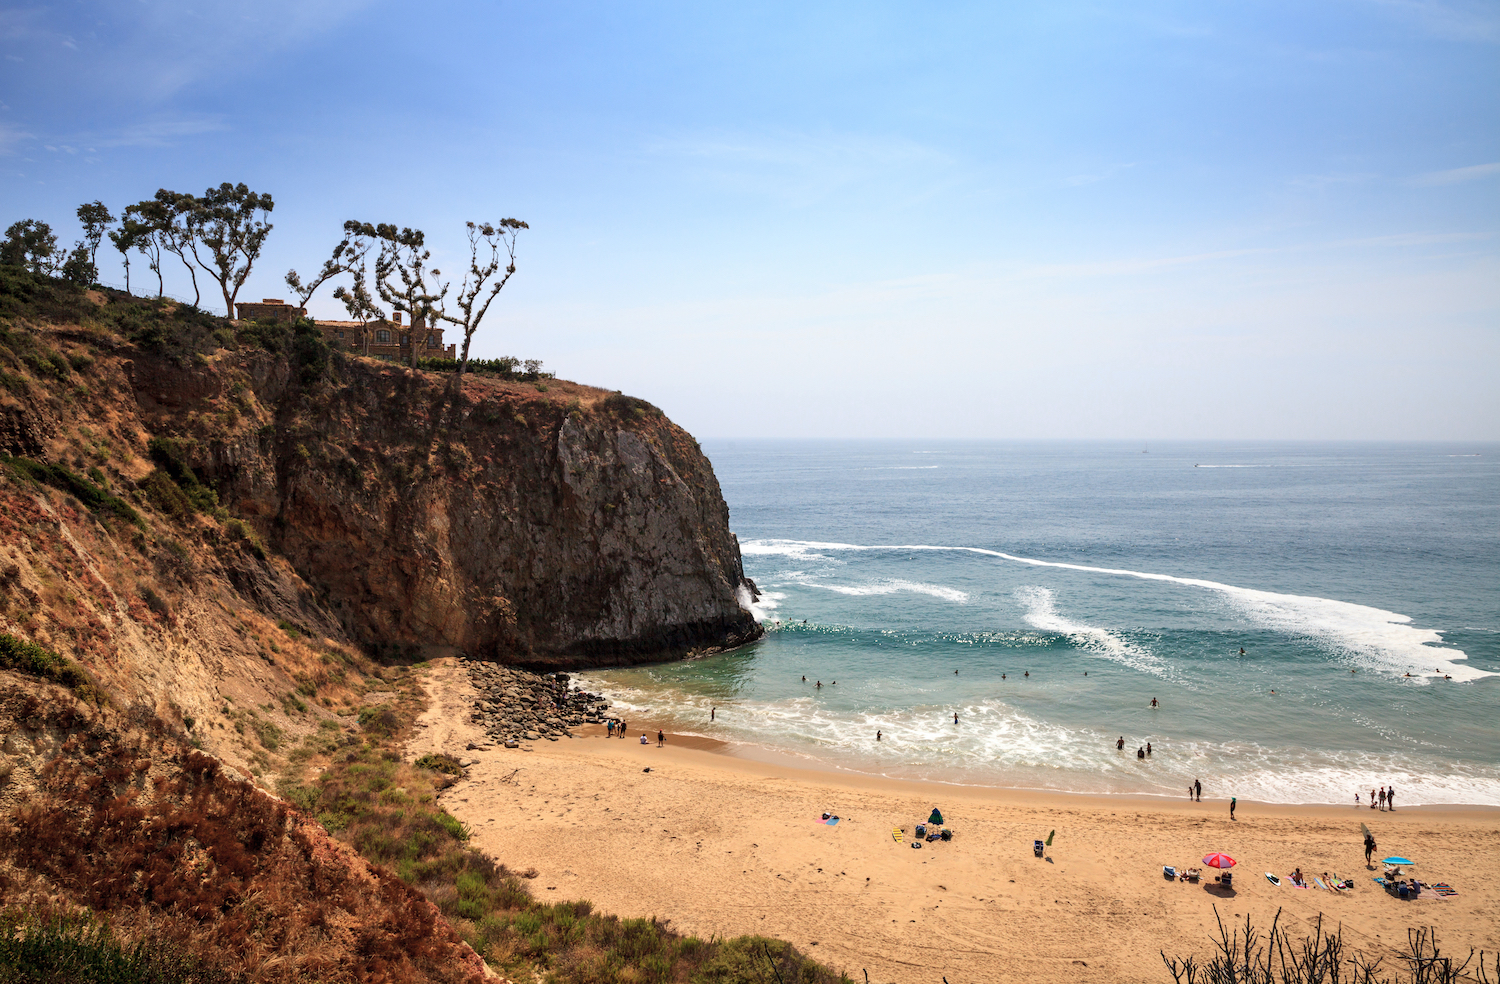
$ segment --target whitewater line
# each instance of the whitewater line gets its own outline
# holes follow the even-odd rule
[[[1288,631],[1300,631],[1335,641],[1351,652],[1364,655],[1379,655],[1386,669],[1410,671],[1415,678],[1449,675],[1464,683],[1497,674],[1453,662],[1468,659],[1461,649],[1429,647],[1443,642],[1440,632],[1412,627],[1410,616],[1358,604],[1314,596],[1292,595],[1241,587],[1211,580],[1030,558],[980,547],[927,545],[862,545],[828,542],[769,539],[749,541],[741,546],[742,553],[753,555],[784,555],[808,559],[811,551],[917,551],[969,553],[1029,566],[1101,574],[1196,587],[1220,593],[1251,617]],[[1427,660],[1446,662],[1448,666],[1432,666]]]

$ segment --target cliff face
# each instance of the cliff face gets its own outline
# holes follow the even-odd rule
[[[376,658],[457,652],[554,669],[662,659],[742,644],[761,630],[735,598],[742,579],[738,548],[713,471],[692,438],[644,401],[566,382],[517,383],[470,377],[460,390],[443,377],[330,353],[316,333],[238,325],[166,304],[0,276],[0,632],[33,641],[76,661],[122,706],[141,701],[240,769],[257,775],[275,770],[288,743],[318,726],[319,715],[348,715],[380,688]]]
[[[242,382],[271,416],[270,425],[229,434],[195,436],[192,465],[217,488],[223,503],[264,530],[268,545],[287,557],[356,640],[457,648],[469,654],[558,667],[664,659],[698,650],[737,645],[758,635],[760,629],[735,598],[742,579],[739,551],[713,470],[691,437],[643,401],[567,383],[524,384],[469,378],[460,392],[447,379],[353,359],[337,367],[336,380],[311,388],[298,384],[286,360],[258,354],[184,372],[138,354],[129,369],[135,395],[152,429],[165,430],[220,403]]]

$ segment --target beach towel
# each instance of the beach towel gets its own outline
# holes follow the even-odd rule
[[[835,816],[827,819],[817,818],[815,822],[832,826],[838,824],[840,818]]]
[[[895,842],[899,843],[903,840],[904,832],[899,828],[893,828],[892,835]]]
[[[1314,876],[1312,880],[1315,887],[1322,890],[1330,890],[1327,885],[1324,884],[1320,877]]]
[[[1445,883],[1438,883],[1431,886],[1432,890],[1442,896],[1450,896],[1458,894],[1455,890]]]

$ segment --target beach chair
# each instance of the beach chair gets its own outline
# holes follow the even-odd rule
[[[1176,880],[1178,875],[1177,870],[1174,866],[1163,866],[1163,875],[1166,880],[1172,881]]]
[[[1039,858],[1043,857],[1044,853],[1044,842],[1041,840],[1034,840],[1034,855]]]
[[[1225,889],[1232,889],[1232,872],[1228,871],[1224,871],[1217,879],[1221,887]]]
[[[1201,878],[1201,869],[1196,867],[1187,869],[1185,876],[1190,883],[1198,883]]]

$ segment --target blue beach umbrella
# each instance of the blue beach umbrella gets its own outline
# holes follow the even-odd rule
[[[1416,863],[1403,857],[1389,857],[1382,860],[1382,864],[1411,866]]]

